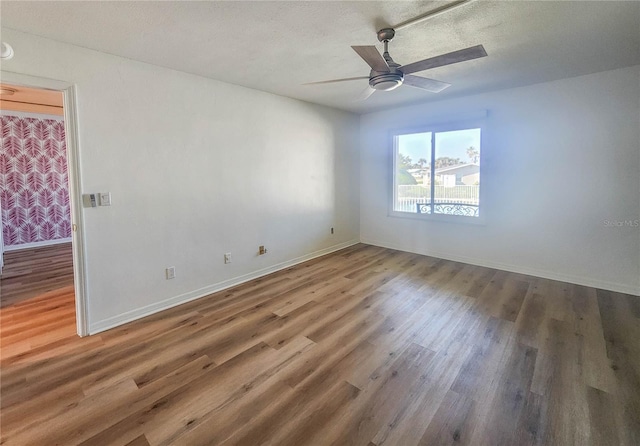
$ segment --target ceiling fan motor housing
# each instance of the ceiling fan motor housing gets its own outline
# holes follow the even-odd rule
[[[404,79],[404,75],[400,68],[401,66],[394,61],[393,60],[387,50],[387,41],[385,41],[385,51],[383,56],[389,68],[389,72],[379,72],[371,69],[369,84],[373,89],[384,91],[390,91],[402,85]]]
[[[392,28],[382,28],[384,29],[380,29],[377,33],[377,37],[380,42],[382,42],[389,41],[393,39],[395,35],[395,30]]]

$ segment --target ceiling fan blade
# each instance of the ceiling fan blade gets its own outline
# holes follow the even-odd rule
[[[357,98],[356,101],[364,101],[370,97],[376,90],[368,86],[367,87],[367,88],[360,93]]]
[[[304,85],[311,85],[324,84],[342,82],[356,80],[369,79],[369,77],[367,76],[359,76],[361,77],[344,78],[324,81],[312,82],[301,84]]]
[[[437,93],[451,86],[451,84],[435,80],[417,76],[411,75],[405,75],[404,78],[403,84],[422,89],[433,93]]]
[[[352,46],[352,48],[374,71],[381,72],[389,72],[390,70],[388,64],[379,52],[375,46]]]
[[[443,66],[456,63],[475,59],[487,56],[487,53],[482,45],[478,45],[476,46],[456,51],[420,61],[403,66],[399,69],[405,74],[408,74]]]

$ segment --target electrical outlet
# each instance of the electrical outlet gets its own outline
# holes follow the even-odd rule
[[[227,264],[231,263],[231,253],[225,253],[224,256],[224,263]]]
[[[174,279],[175,277],[175,267],[173,266],[171,267],[166,268],[166,278],[167,280]]]
[[[263,255],[267,253],[267,248],[266,250],[265,246],[259,246],[259,255]]]
[[[332,235],[333,233],[334,235],[334,229],[332,226],[330,231]]]

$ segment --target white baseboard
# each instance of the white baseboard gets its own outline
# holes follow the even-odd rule
[[[597,280],[591,278],[564,274],[553,271],[543,270],[528,267],[502,263],[473,258],[426,250],[417,250],[414,248],[367,238],[360,239],[362,243],[376,246],[424,255],[442,259],[511,272],[523,274],[553,280],[565,282],[622,293],[640,296],[640,287],[629,286],[629,285]]]
[[[93,323],[89,324],[89,334],[93,335],[124,324],[156,313],[203,297],[211,294],[246,282],[281,270],[345,248],[359,243],[359,240],[352,240],[316,251],[309,254],[237,277],[233,278],[186,293],[137,309]]]
[[[66,238],[62,239],[58,239],[45,241],[28,243],[17,245],[4,245],[4,252],[15,251],[25,249],[35,248],[65,243],[69,243],[73,240],[70,238]]]

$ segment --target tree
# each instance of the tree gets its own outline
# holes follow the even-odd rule
[[[398,152],[397,157],[396,165],[397,171],[396,176],[397,184],[402,185],[413,185],[417,184],[417,180],[409,173],[407,169],[414,168],[413,160],[407,155],[403,155]]]
[[[409,169],[414,167],[413,162],[410,156],[406,155],[404,155],[398,152],[396,164],[398,169]]]
[[[416,179],[405,169],[398,169],[397,172],[396,176],[396,180],[398,185],[414,185],[418,184]]]
[[[479,151],[472,146],[470,146],[466,151],[468,156],[473,164],[478,163],[479,159]]]
[[[428,163],[426,159],[424,158],[420,158],[417,163],[417,164],[420,169],[423,169]]]

